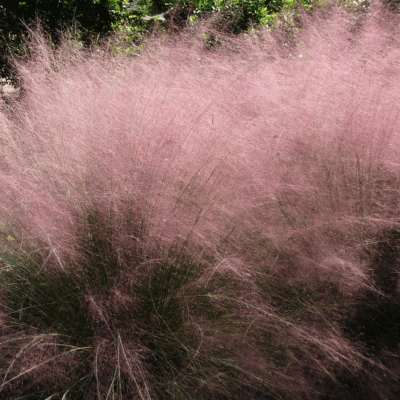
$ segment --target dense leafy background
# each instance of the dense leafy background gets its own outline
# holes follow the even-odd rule
[[[117,32],[129,40],[135,40],[146,35],[155,24],[162,24],[165,28],[172,19],[175,26],[183,26],[188,23],[193,24],[203,18],[214,14],[218,16],[217,29],[227,30],[231,33],[238,33],[258,24],[267,24],[275,19],[280,10],[293,8],[300,2],[310,9],[312,0],[155,0],[151,1],[141,0],[136,0],[132,2],[128,0],[30,0],[26,1],[0,0],[0,66],[3,75],[8,75],[10,68],[7,64],[7,57],[10,52],[22,54],[24,41],[27,35],[27,26],[34,24],[39,20],[53,43],[57,45],[61,32],[71,28],[73,22],[76,33],[84,45],[111,32]]]
[[[118,19],[118,15],[112,11],[119,11],[121,6],[121,1],[111,0],[71,0],[67,1],[51,0],[47,0],[27,1],[23,2],[12,0],[2,0],[0,3],[0,11],[1,55],[3,60],[9,49],[12,51],[22,50],[23,39],[26,35],[26,24],[30,25],[39,18],[46,30],[52,37],[54,41],[57,41],[58,32],[64,27],[64,28],[74,20],[89,34],[94,32],[103,33],[111,30],[113,24]]]

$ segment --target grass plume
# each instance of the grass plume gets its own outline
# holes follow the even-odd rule
[[[0,354],[0,397],[6,399],[336,399],[396,399],[399,394],[399,182],[399,45],[398,16],[373,4],[368,12],[357,17],[334,5],[312,15],[302,14],[295,32],[261,30],[237,37],[220,35],[210,47],[211,26],[206,22],[170,37],[155,36],[136,57],[119,57],[99,47],[84,51],[67,37],[57,50],[52,49],[39,31],[32,31],[27,46],[28,58],[14,61],[22,87],[20,99],[2,103],[0,126],[0,240]]]

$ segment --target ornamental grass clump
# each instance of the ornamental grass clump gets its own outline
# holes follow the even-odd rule
[[[334,6],[320,15],[301,15],[301,29],[293,33],[260,31],[241,37],[223,37],[219,46],[210,50],[204,45],[202,25],[172,37],[154,37],[137,57],[117,57],[106,51],[83,50],[67,39],[54,50],[40,32],[32,31],[27,46],[27,58],[15,62],[22,88],[20,100],[2,106],[0,125],[1,240],[0,261],[0,398],[9,399],[330,399],[355,398],[394,399],[398,397],[399,239],[398,206],[399,199],[398,42],[397,16],[375,8],[355,24],[353,16]]]

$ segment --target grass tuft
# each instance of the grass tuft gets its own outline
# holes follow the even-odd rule
[[[212,37],[212,20],[167,37],[154,36],[136,57],[113,56],[109,49],[81,51],[68,35],[57,49],[51,49],[39,29],[27,40],[27,57],[14,63],[22,86],[20,98],[11,104],[1,103],[0,142],[0,354],[0,398],[5,399],[287,399],[396,399],[399,395],[399,186],[398,15],[374,3],[361,19],[334,4],[310,15],[302,12],[292,32],[260,30],[235,37],[222,33]]]

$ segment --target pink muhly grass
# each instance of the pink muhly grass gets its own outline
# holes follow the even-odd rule
[[[339,390],[348,390],[339,382],[349,372],[356,380],[368,372],[387,368],[365,352],[361,342],[344,333],[349,302],[368,292],[380,298],[384,290],[371,277],[371,255],[382,240],[382,232],[395,241],[398,225],[399,63],[397,19],[374,8],[361,24],[354,25],[348,13],[334,7],[327,15],[301,16],[302,29],[293,40],[263,30],[237,39],[225,37],[226,45],[207,52],[201,40],[205,24],[193,34],[184,32],[177,40],[155,38],[138,57],[117,57],[94,51],[81,52],[68,40],[54,52],[39,33],[32,32],[28,61],[15,63],[25,92],[12,111],[3,110],[0,123],[1,157],[0,161],[2,254],[2,274],[15,284],[3,290],[23,316],[25,311],[23,288],[35,287],[27,296],[32,303],[43,302],[40,317],[44,325],[34,328],[73,336],[49,298],[55,293],[69,318],[86,332],[82,340],[67,342],[76,353],[53,367],[67,371],[59,382],[41,380],[39,369],[26,378],[68,393],[85,377],[87,398],[158,398],[166,391],[173,398],[215,398],[227,396],[234,398],[314,398],[333,382]],[[22,377],[24,369],[43,362],[37,354],[39,335],[32,342],[32,357],[25,362],[21,351],[8,349],[9,366],[0,375],[0,393]],[[1,306],[9,324],[16,314]],[[26,339],[14,325],[11,335]],[[77,379],[70,367],[76,361]],[[12,265],[21,275],[12,276]]]

